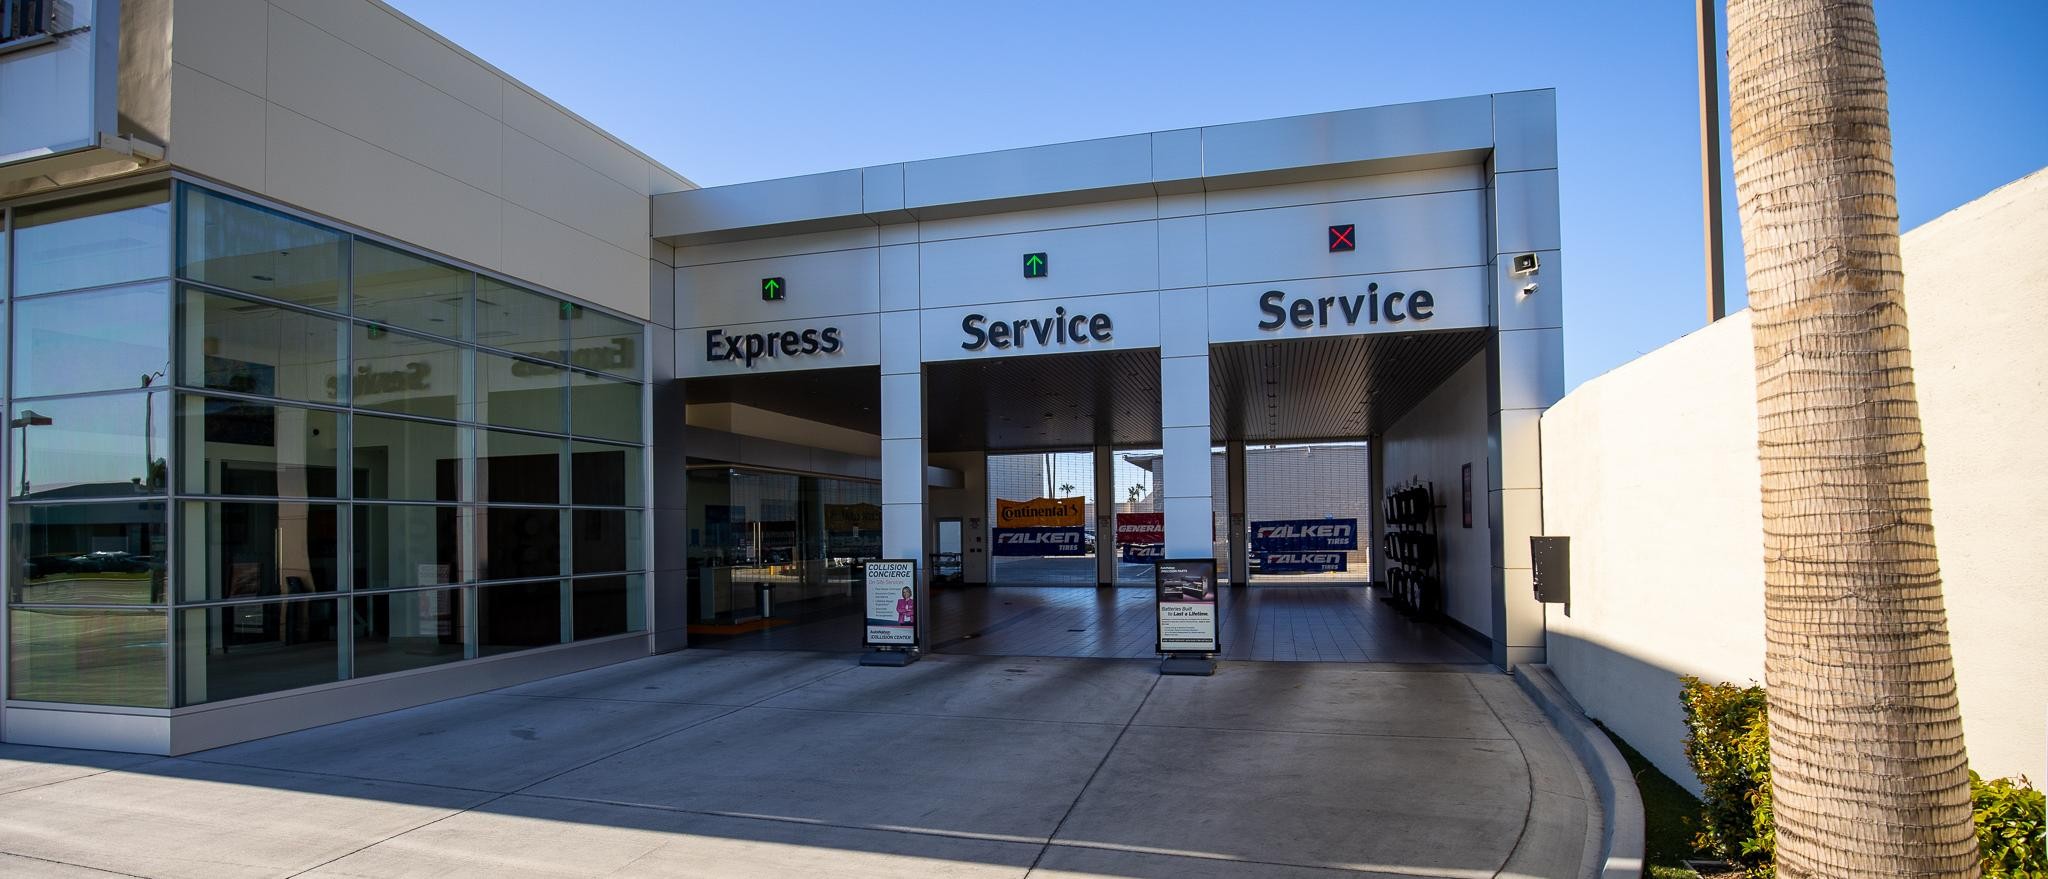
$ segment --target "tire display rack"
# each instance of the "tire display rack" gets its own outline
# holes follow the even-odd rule
[[[1437,523],[1439,510],[1432,483],[1417,480],[1390,488],[1383,500],[1383,520],[1388,528],[1381,536],[1381,550],[1388,563],[1386,599],[1405,612],[1432,617],[1442,611],[1441,549]]]

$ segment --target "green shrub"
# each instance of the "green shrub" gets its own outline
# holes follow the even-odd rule
[[[1752,877],[1772,877],[1774,830],[1771,802],[1766,698],[1762,687],[1709,684],[1689,676],[1682,678],[1681,699],[1688,731],[1683,748],[1704,790],[1699,830],[1694,842],[1702,851],[1727,860]],[[1985,879],[2048,879],[2048,799],[2024,778],[1985,781],[1972,771],[1973,815],[1982,854]]]
[[[1763,688],[1706,683],[1689,676],[1682,678],[1681,698],[1688,730],[1683,748],[1703,789],[1703,807],[1695,846],[1742,868],[1750,876],[1769,877],[1774,836],[1770,794],[1766,701]]]
[[[2043,832],[2048,830],[2048,799],[2024,778],[1985,781],[1973,770],[1970,775],[1974,818],[1981,851],[1984,875],[1996,879],[2048,879],[2048,839]]]

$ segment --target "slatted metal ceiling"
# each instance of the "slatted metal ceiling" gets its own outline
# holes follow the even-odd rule
[[[1124,446],[1159,443],[1158,354],[1154,349],[1097,352],[1081,352],[986,360],[928,363],[926,369],[928,447],[933,451],[1068,449],[1106,443]]]
[[[688,379],[684,395],[687,404],[734,403],[869,433],[880,432],[880,372],[878,367],[854,367],[835,369],[776,372]]]
[[[1259,443],[1357,438],[1379,434],[1484,348],[1485,330],[1412,332],[1219,345],[1211,347],[1211,408],[1214,440],[1239,439]],[[1155,448],[1161,440],[1157,350],[1146,349],[927,363],[927,438],[931,451],[1082,449],[1099,443]],[[692,403],[732,402],[871,433],[879,433],[879,370],[871,367],[690,379],[685,397]]]
[[[1484,348],[1484,330],[1452,330],[1434,332],[1343,336],[1212,346],[1211,351],[1211,418],[1216,438],[1266,442],[1337,439],[1378,435]]]

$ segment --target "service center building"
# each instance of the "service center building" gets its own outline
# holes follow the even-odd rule
[[[1543,658],[1545,608],[1531,593],[1529,536],[1542,533],[1538,415],[1564,392],[1554,94],[1535,90],[1114,137],[703,189],[378,2],[99,2],[47,10],[66,19],[0,39],[0,204],[7,220],[7,681],[0,739],[175,754],[686,647],[696,635],[765,625],[783,607],[851,594],[860,559],[919,559],[922,599],[944,539],[958,582],[989,582],[990,454],[1081,449],[1106,468],[1120,449],[1152,452],[1166,558],[1215,558],[1226,581],[1247,581],[1246,449],[1308,441],[1363,441],[1370,450],[1370,507],[1393,485],[1431,484],[1451,520],[1441,539],[1441,624],[1502,667]],[[1108,503],[1090,505],[1092,535],[1112,534]],[[1358,525],[1369,549],[1389,527],[1376,512]],[[22,90],[52,77],[64,86],[25,103]]]

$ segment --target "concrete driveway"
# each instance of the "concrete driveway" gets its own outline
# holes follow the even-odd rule
[[[1214,678],[1160,678],[1153,662],[936,655],[905,669],[856,667],[849,655],[693,650],[174,759],[0,746],[0,875],[36,877],[788,877],[1338,877],[1575,877],[1600,820],[1587,780],[1551,727],[1508,677],[1479,667],[1227,662]]]

